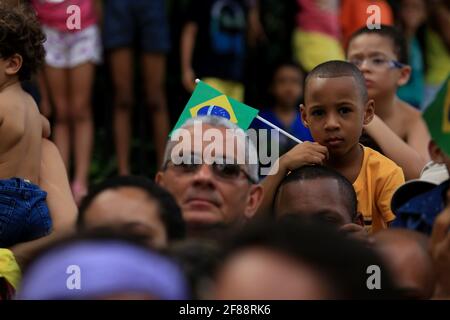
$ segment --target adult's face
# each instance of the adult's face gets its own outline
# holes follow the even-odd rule
[[[245,151],[243,147],[239,148],[236,143],[236,137],[226,133],[226,129],[222,127],[214,128],[204,123],[201,127],[203,133],[213,128],[219,135],[216,144],[221,143],[222,147],[211,150],[212,142],[203,140],[201,136],[194,136],[194,126],[186,128],[191,148],[183,151],[183,155],[189,154],[201,161],[201,164],[194,165],[177,164],[171,159],[164,170],[159,172],[156,177],[156,182],[172,193],[182,210],[183,217],[189,227],[199,225],[230,224],[251,217],[256,211],[262,199],[262,189],[260,185],[250,183],[246,166],[236,161],[239,166],[234,168],[217,166],[204,163],[212,159],[204,155],[210,155],[215,159],[240,159]]]
[[[111,227],[143,237],[149,246],[158,248],[165,247],[168,242],[168,238],[167,231],[160,217],[160,212],[158,204],[154,199],[150,198],[146,192],[134,187],[123,187],[121,188],[106,190],[100,193],[86,210],[84,216],[84,228]]]

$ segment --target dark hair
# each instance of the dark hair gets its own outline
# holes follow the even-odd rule
[[[358,92],[362,99],[364,103],[368,101],[368,95],[364,77],[360,70],[353,64],[343,61],[335,60],[330,61],[317,65],[307,76],[305,82],[305,97],[308,86],[308,83],[311,79],[316,78],[333,78],[350,76],[354,79]]]
[[[169,241],[185,238],[186,229],[185,223],[182,217],[181,209],[180,209],[172,195],[167,191],[159,186],[149,179],[137,176],[118,176],[106,180],[92,188],[88,194],[82,201],[79,210],[79,214],[77,223],[80,228],[84,227],[85,212],[100,193],[107,190],[116,189],[124,187],[133,187],[141,190],[147,193],[149,197],[157,202],[159,209],[160,217],[166,229]]]
[[[399,62],[404,64],[408,64],[408,52],[406,43],[405,38],[399,30],[395,27],[387,25],[381,25],[379,29],[375,28],[376,29],[369,29],[367,26],[359,29],[352,34],[349,43],[355,38],[360,35],[367,34],[375,34],[387,38],[391,40],[393,45],[393,50]]]
[[[231,239],[225,245],[223,261],[237,253],[249,248],[263,248],[286,255],[307,264],[319,272],[338,298],[345,299],[381,299],[398,298],[391,276],[387,273],[382,260],[374,250],[357,241],[348,238],[331,227],[323,225],[314,219],[291,215],[286,215],[276,221],[264,219],[252,221]],[[367,279],[371,275],[367,273],[368,267],[373,265],[377,266],[384,271],[380,274],[382,286],[380,290],[370,290],[367,286]]]
[[[279,185],[276,191],[274,199],[274,204],[276,203],[276,199],[282,186],[293,182],[318,179],[332,179],[337,181],[339,186],[341,196],[350,215],[350,219],[353,221],[357,215],[357,196],[351,183],[342,175],[338,172],[328,167],[317,165],[309,165],[307,166],[303,166],[292,171],[286,176],[284,178]]]
[[[0,58],[4,59],[9,58],[15,54],[19,54],[23,58],[22,66],[18,73],[19,79],[21,81],[30,79],[31,75],[36,72],[43,63],[45,58],[45,50],[43,44],[45,41],[45,36],[41,29],[40,25],[33,10],[27,6],[23,5],[15,6],[9,6],[5,4],[0,4]]]

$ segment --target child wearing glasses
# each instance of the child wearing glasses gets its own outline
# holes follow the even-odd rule
[[[360,69],[364,76],[369,98],[375,100],[375,115],[373,121],[365,127],[365,131],[380,147],[384,154],[398,164],[404,170],[406,180],[417,178],[420,172],[429,159],[428,150],[428,143],[430,139],[428,131],[419,111],[398,98],[396,94],[398,87],[407,83],[411,73],[411,69],[407,62],[407,52],[404,38],[394,27],[382,25],[380,29],[373,29],[363,28],[355,32],[351,37],[347,51],[347,60],[354,64]]]

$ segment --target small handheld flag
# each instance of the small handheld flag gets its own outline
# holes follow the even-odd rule
[[[253,108],[226,96],[214,88],[202,81],[196,81],[197,85],[193,93],[175,126],[174,131],[180,127],[190,118],[209,115],[224,117],[237,125],[244,130],[247,130],[253,120],[257,115],[259,111]]]
[[[428,106],[423,115],[432,138],[445,153],[450,156],[450,75],[449,75],[437,95],[434,101]]]
[[[175,130],[179,128],[190,118],[209,115],[223,117],[234,123],[242,129],[247,130],[254,119],[257,118],[288,137],[301,144],[301,141],[285,131],[257,115],[260,111],[225,95],[219,91],[198,79],[196,81],[196,87],[173,130]]]

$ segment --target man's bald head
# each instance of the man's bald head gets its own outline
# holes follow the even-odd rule
[[[430,299],[433,293],[435,281],[432,262],[428,250],[428,239],[426,235],[415,231],[404,229],[389,229],[378,232],[374,235],[375,243],[375,248],[379,251],[387,266],[389,267],[395,282],[400,290],[404,291],[405,296],[409,298],[424,299]]]

